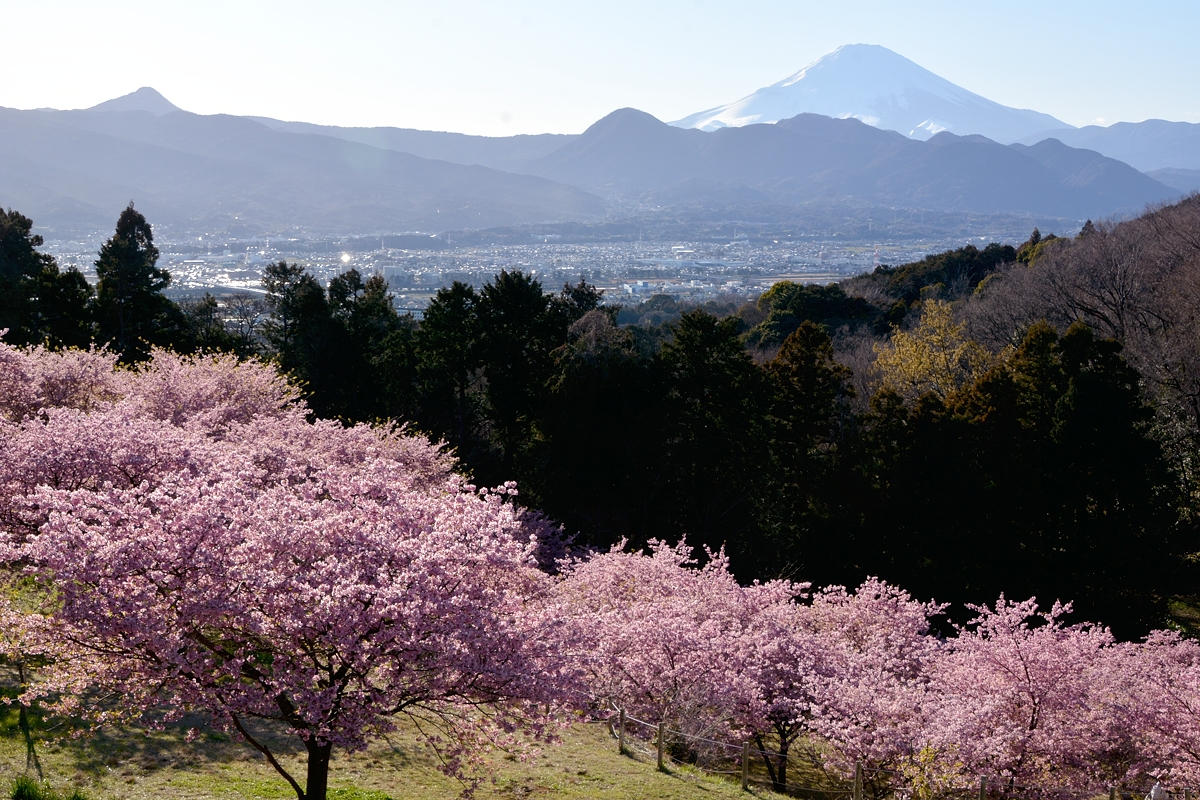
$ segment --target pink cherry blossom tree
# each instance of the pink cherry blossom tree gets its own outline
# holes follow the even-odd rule
[[[0,418],[17,421],[44,408],[66,407],[88,409],[99,403],[116,398],[121,394],[122,379],[115,369],[117,356],[104,350],[75,350],[49,351],[41,347],[17,348],[0,341]]]
[[[62,696],[62,708],[95,713],[99,722],[123,717],[117,711],[89,709],[84,700],[100,689],[120,695],[126,713],[206,711],[216,723],[237,731],[281,773],[302,800],[325,798],[332,749],[359,749],[403,715],[451,734],[447,767],[462,774],[483,742],[543,733],[570,676],[540,599],[553,580],[535,564],[540,539],[551,527],[514,505],[515,487],[477,491],[450,473],[451,463],[435,446],[399,431],[308,422],[292,391],[265,365],[216,358],[182,359],[163,352],[138,373],[96,369],[95,391],[67,393],[68,402],[53,401],[42,377],[74,359],[92,365],[98,354],[53,354],[0,349],[0,379],[23,399],[0,422],[0,478],[6,491],[2,509],[3,559],[54,593],[54,601],[33,613],[5,610],[21,647],[51,659],[27,694]],[[255,732],[254,720],[280,725],[298,737],[308,755],[306,776],[292,776]]]
[[[1002,596],[994,607],[972,607],[978,616],[947,642],[946,649],[931,670],[930,697],[935,703],[929,714],[928,739],[947,757],[961,762],[972,774],[996,776],[1014,784],[1062,789],[1089,789],[1141,775],[1152,768],[1135,741],[1143,722],[1132,681],[1138,678],[1126,656],[1127,647],[1116,644],[1108,629],[1092,624],[1065,624],[1070,604],[1055,603],[1047,612],[1040,609],[1034,599],[1013,603]]]
[[[649,722],[665,721],[668,728],[691,736],[741,738],[746,706],[752,703],[756,692],[741,639],[758,609],[789,599],[797,590],[785,582],[741,587],[732,576],[724,553],[709,553],[703,566],[698,565],[685,541],[672,546],[656,541],[650,543],[649,552],[624,552],[621,546],[568,566],[555,592],[555,611],[569,632],[571,658],[582,667],[587,690],[596,703],[622,709]]]
[[[922,747],[929,666],[939,654],[939,642],[930,632],[930,619],[943,612],[944,606],[918,601],[901,589],[871,577],[852,592],[838,585],[816,592],[802,620],[808,635],[818,641],[826,662],[823,669],[827,677],[817,685],[815,713],[809,726],[823,743],[821,757],[827,767],[844,778],[852,777],[856,761],[871,771],[880,785],[890,782],[891,771],[910,760]]]
[[[743,703],[738,710],[740,722],[751,734],[764,761],[774,789],[780,792],[786,791],[790,750],[800,736],[811,732],[811,722],[820,709],[820,698],[824,688],[833,677],[834,660],[827,651],[826,643],[805,625],[806,608],[793,602],[777,602],[760,608],[741,638],[741,650],[745,656],[752,690],[743,695]]]
[[[1196,786],[1200,781],[1200,642],[1173,631],[1155,631],[1142,644],[1125,646],[1121,674],[1127,678],[1122,698],[1134,705],[1139,713],[1136,730],[1139,747],[1153,764],[1155,777],[1169,776],[1177,785]]]

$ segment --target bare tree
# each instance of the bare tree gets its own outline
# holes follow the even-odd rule
[[[266,317],[268,310],[264,299],[247,293],[235,293],[222,298],[224,320],[227,330],[238,339],[245,352],[254,352],[260,349],[261,337],[258,332],[262,322]]]
[[[880,385],[880,375],[876,365],[876,346],[886,341],[886,338],[874,335],[865,328],[851,329],[846,325],[833,334],[835,360],[852,371],[848,384],[854,391],[849,403],[853,411],[861,413],[867,411],[871,399]]]

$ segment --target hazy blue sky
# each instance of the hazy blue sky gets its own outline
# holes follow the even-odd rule
[[[383,2],[373,0],[149,2],[105,2],[101,0],[0,0],[4,29],[0,106],[82,108],[148,84],[192,112],[248,114],[343,125],[389,125],[490,134],[579,131],[611,110],[632,105],[667,121],[738,98],[786,76],[843,43],[882,44],[963,87],[1005,104],[1044,111],[1072,124],[1158,118],[1200,122],[1200,2],[1033,0],[975,2],[752,0],[615,0]]]

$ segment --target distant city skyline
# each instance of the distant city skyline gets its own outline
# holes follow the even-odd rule
[[[309,2],[95,2],[46,0],[5,6],[7,80],[0,84],[0,107],[84,108],[149,85],[188,111],[264,116],[343,126],[391,126],[481,134],[576,133],[615,108],[633,106],[667,121],[734,100],[777,81],[842,44],[862,42],[886,46],[950,81],[1004,105],[1043,111],[1076,126],[1159,118],[1200,123],[1200,53],[1192,43],[1200,24],[1200,3],[1032,2],[823,2],[760,0],[726,3],[697,0],[579,2],[448,0],[436,4],[350,0],[337,4]]]

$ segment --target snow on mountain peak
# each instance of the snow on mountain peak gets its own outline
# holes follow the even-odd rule
[[[774,122],[804,113],[814,113],[837,118],[853,117],[873,126],[896,131],[923,140],[945,130],[959,135],[981,134],[1002,142],[1010,142],[1045,130],[1071,127],[1048,115],[1032,111],[1006,107],[956,85],[883,46],[866,44],[853,44],[840,46],[792,75],[735,102],[703,111],[671,123],[676,126],[712,130],[722,127]]]

